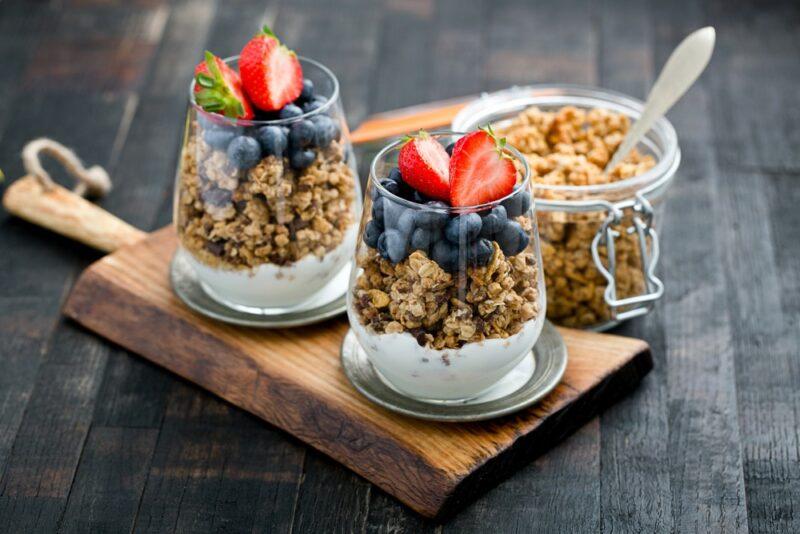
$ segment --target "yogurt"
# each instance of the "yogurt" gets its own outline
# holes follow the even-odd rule
[[[226,305],[252,313],[284,312],[288,308],[301,307],[308,302],[348,265],[355,244],[356,226],[352,225],[338,246],[320,258],[310,254],[291,264],[282,266],[266,263],[252,269],[239,270],[211,267],[199,261],[189,252],[184,250],[187,261],[194,270],[204,289],[210,296]]]
[[[492,386],[514,369],[531,350],[539,337],[544,323],[544,314],[539,314],[534,320],[528,321],[518,333],[507,338],[489,339],[483,341],[468,343],[457,349],[436,349],[420,346],[414,336],[408,332],[384,334],[371,333],[360,323],[356,312],[348,305],[350,323],[359,342],[374,366],[393,387],[404,394],[420,399],[453,401],[473,398]]]

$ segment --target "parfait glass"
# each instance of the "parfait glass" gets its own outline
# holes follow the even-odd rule
[[[481,395],[508,374],[529,355],[540,334],[545,320],[545,293],[535,211],[527,162],[513,147],[505,148],[518,170],[517,185],[510,195],[490,203],[462,208],[425,198],[400,181],[403,187],[396,188],[398,154],[403,141],[395,141],[380,151],[372,162],[347,299],[347,310],[351,327],[363,351],[384,381],[396,390],[417,400],[433,402],[462,402]],[[436,132],[429,134],[445,147],[463,135],[455,132]]]
[[[302,105],[302,115],[281,119],[277,113],[257,115],[256,120],[237,120],[204,111],[194,100],[194,81],[190,89],[190,100],[174,196],[174,222],[179,240],[178,252],[189,264],[207,295],[237,312],[271,315],[306,310],[333,293],[342,296],[346,288],[347,274],[356,236],[361,197],[355,162],[339,94],[339,84],[333,73],[319,62],[300,57],[304,75],[314,83],[315,97],[296,104]],[[236,69],[236,57],[224,61]]]

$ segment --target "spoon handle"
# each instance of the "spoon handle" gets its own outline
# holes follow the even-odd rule
[[[656,120],[663,116],[697,79],[706,67],[712,55],[715,41],[715,31],[713,27],[708,26],[694,32],[685,38],[672,53],[659,75],[648,96],[643,113],[639,119],[631,128],[605,169],[606,173],[610,172],[635,146]]]

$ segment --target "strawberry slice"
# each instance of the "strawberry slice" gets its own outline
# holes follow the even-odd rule
[[[303,88],[303,77],[302,68],[295,53],[280,43],[276,36],[269,27],[264,26],[263,30],[249,41],[242,50],[239,61],[239,70],[245,91],[255,106],[264,111],[275,111],[298,98]]]
[[[424,131],[420,131],[417,137],[410,137],[401,149],[398,158],[398,165],[404,181],[419,192],[435,199],[448,200],[450,190],[448,166],[449,168],[450,157],[443,146]]]
[[[494,201],[511,194],[516,183],[517,172],[511,158],[505,151],[505,138],[498,140],[490,128],[470,133],[461,138],[454,147],[449,167],[450,183],[450,202],[452,206],[474,206]]]
[[[243,91],[241,80],[238,73],[232,69],[220,58],[207,51],[205,55],[205,60],[195,67],[195,100],[205,111],[221,114],[231,118],[250,119],[254,117],[253,108]]]

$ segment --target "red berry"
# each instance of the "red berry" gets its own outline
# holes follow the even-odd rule
[[[222,60],[210,52],[206,52],[205,60],[195,67],[195,101],[206,111],[221,114],[230,118],[250,119],[254,117],[252,106],[243,91],[241,80],[238,73],[232,69]]]
[[[255,106],[264,111],[275,111],[298,98],[303,88],[303,77],[302,68],[295,53],[281,44],[271,29],[265,26],[262,32],[251,39],[242,50],[239,61],[239,69],[245,91]]]
[[[419,192],[430,197],[443,200],[448,200],[450,190],[448,169],[450,158],[445,149],[439,142],[432,138],[425,131],[420,131],[418,136],[409,139],[401,149],[399,154],[398,165],[404,181]]]
[[[449,167],[450,183],[450,202],[452,206],[471,206],[483,204],[497,200],[511,194],[516,183],[517,172],[512,160],[504,150],[505,140],[497,140],[491,131],[480,130],[466,135],[459,140],[454,148]]]

